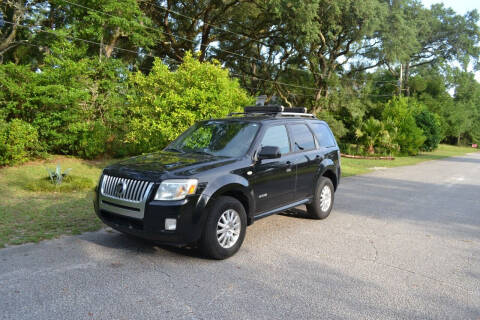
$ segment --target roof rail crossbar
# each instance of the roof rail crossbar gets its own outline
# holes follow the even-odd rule
[[[247,106],[244,108],[244,112],[230,113],[229,116],[240,115],[254,115],[252,114],[261,115],[269,115],[275,117],[297,117],[310,118],[314,118],[316,117],[312,114],[307,113],[307,109],[303,107],[298,107],[286,108],[280,105],[264,105],[266,106],[259,105],[254,106]]]
[[[303,107],[292,107],[290,108],[285,108],[284,112],[295,113],[301,113],[306,114],[307,112],[307,108]]]
[[[244,112],[248,114],[249,113],[277,113],[282,112],[284,111],[284,107],[280,105],[267,105],[265,106],[248,106],[244,108]]]

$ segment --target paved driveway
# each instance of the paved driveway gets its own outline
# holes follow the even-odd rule
[[[326,221],[316,221],[305,218],[302,209],[260,220],[249,228],[243,248],[236,256],[225,261],[210,261],[198,257],[195,252],[156,246],[127,237],[112,231],[103,231],[0,250],[0,319],[9,319],[304,319],[480,319],[480,153],[417,165],[378,171],[371,174],[344,179],[338,191],[335,210]]]

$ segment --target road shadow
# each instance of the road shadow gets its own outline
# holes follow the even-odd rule
[[[278,213],[278,215],[294,218],[305,219],[314,220],[308,213],[306,210],[305,206],[301,206],[303,207],[298,207],[286,210],[282,212]]]
[[[156,255],[161,251],[165,251],[176,255],[193,258],[202,259],[207,259],[197,247],[184,245],[178,246],[161,243],[140,238],[131,235],[123,234],[108,227],[103,230],[95,234],[89,234],[81,235],[80,238],[93,244],[112,249],[121,250],[125,250],[131,253],[140,254],[138,253],[149,255]]]
[[[442,236],[448,235],[460,238],[471,238],[480,239],[480,185],[454,183],[448,184],[439,184],[408,180],[386,178],[373,175],[364,175],[347,178],[339,188],[336,194],[336,201],[334,210],[338,210],[350,214],[385,220],[404,220],[416,225],[421,225],[427,229]]]

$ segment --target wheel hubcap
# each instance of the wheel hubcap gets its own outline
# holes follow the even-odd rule
[[[332,195],[331,193],[331,189],[327,186],[324,186],[321,193],[320,202],[321,209],[324,213],[325,212],[330,208]]]
[[[220,246],[227,249],[233,247],[237,241],[240,235],[241,228],[241,224],[240,219],[238,212],[232,209],[229,209],[222,213],[217,223],[217,239]]]

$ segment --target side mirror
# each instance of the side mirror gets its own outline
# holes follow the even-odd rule
[[[279,148],[275,146],[263,146],[258,155],[258,159],[260,160],[265,159],[274,159],[279,158],[281,157],[281,153]]]

